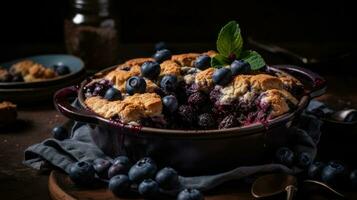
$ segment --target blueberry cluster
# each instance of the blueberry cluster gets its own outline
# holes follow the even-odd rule
[[[234,60],[231,64],[229,68],[223,67],[216,70],[215,71],[212,77],[213,81],[216,85],[220,85],[223,86],[227,84],[231,81],[232,77],[237,75],[240,74],[245,74],[250,72],[251,70],[249,63],[248,63],[243,60]]]
[[[308,152],[302,152],[297,154],[293,152],[293,151],[286,147],[280,147],[276,152],[276,162],[280,163],[289,167],[296,166],[306,170],[306,173],[308,178],[321,181],[333,186],[342,186],[349,185],[353,187],[353,188],[357,188],[357,169],[349,171],[347,167],[343,163],[339,161],[331,161],[326,164],[322,162],[317,161],[313,163],[312,157]]]
[[[155,162],[150,157],[145,157],[133,164],[130,161],[127,156],[119,156],[111,162],[103,159],[97,159],[92,162],[81,161],[74,164],[70,167],[69,175],[72,181],[78,185],[87,187],[92,185],[96,182],[98,178],[102,180],[109,180],[108,185],[109,190],[116,196],[125,196],[135,191],[147,198],[154,198],[158,196],[162,190],[178,190],[180,185],[178,173],[172,168],[166,167],[159,170]],[[200,191],[193,189],[185,189],[178,193],[177,200],[203,200],[203,196]]]
[[[120,91],[114,87],[113,86],[113,85],[109,80],[103,79],[98,82],[94,82],[88,85],[84,88],[86,97],[97,96],[101,96],[110,101],[118,100],[122,99],[122,95]]]

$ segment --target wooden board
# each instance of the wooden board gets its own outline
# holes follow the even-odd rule
[[[53,200],[119,200],[140,200],[143,198],[118,198],[114,197],[112,193],[104,186],[96,189],[85,189],[77,187],[69,178],[66,174],[58,171],[52,171],[49,177],[49,191],[50,195]],[[249,188],[240,186],[235,184],[233,184],[228,187],[225,186],[217,189],[213,193],[205,194],[205,200],[243,200],[254,199],[249,192]]]

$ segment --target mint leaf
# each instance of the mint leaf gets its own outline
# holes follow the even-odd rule
[[[257,70],[265,66],[266,64],[264,60],[260,54],[255,51],[249,50],[242,52],[242,53],[240,58],[249,63],[252,70]]]
[[[217,49],[219,53],[225,57],[229,57],[229,55],[233,53],[234,54],[238,57],[239,57],[242,50],[243,44],[243,40],[241,36],[240,29],[238,23],[235,21],[230,21],[220,30],[217,41]]]
[[[211,66],[215,68],[216,68],[230,64],[229,63],[229,59],[225,57],[220,54],[218,54],[212,58],[211,61]]]

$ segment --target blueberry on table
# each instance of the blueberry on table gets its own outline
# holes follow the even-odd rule
[[[175,96],[171,95],[167,95],[169,96],[166,96],[162,98],[162,102],[164,106],[164,108],[170,112],[173,112],[177,110],[178,106],[178,102]]]
[[[175,169],[168,167],[166,167],[162,169],[156,174],[155,180],[160,186],[161,187],[165,189],[172,189],[178,186],[179,184],[179,179],[178,174]]]
[[[249,63],[248,63],[243,60],[236,60],[232,62],[230,66],[231,68],[232,73],[234,76],[240,74],[242,74],[250,72],[251,69]]]
[[[297,166],[304,169],[310,166],[310,165],[312,161],[312,157],[309,153],[305,152],[302,152],[298,154],[297,159]]]
[[[119,197],[124,195],[128,193],[130,186],[131,183],[127,175],[116,175],[110,179],[108,187],[109,189],[114,195]]]
[[[70,70],[68,66],[64,65],[54,65],[53,67],[55,71],[57,74],[58,75],[60,76],[65,75],[70,73]]]
[[[155,44],[155,50],[158,51],[160,50],[167,49],[167,46],[165,42],[161,41]]]
[[[62,126],[55,126],[52,130],[53,137],[58,140],[63,140],[68,138],[69,136],[69,134],[66,128]]]
[[[69,173],[69,175],[70,179],[75,183],[81,186],[89,186],[93,184],[95,180],[95,171],[91,163],[85,161],[82,161],[74,163],[70,168]]]
[[[126,81],[126,92],[131,95],[135,94],[136,93],[144,93],[146,90],[146,82],[142,77],[136,76],[134,76],[130,78]]]
[[[141,72],[142,76],[143,76],[149,79],[155,79],[159,76],[161,69],[160,64],[156,62],[152,61],[146,61],[148,62],[144,62],[141,67]]]
[[[151,179],[145,179],[139,184],[138,188],[138,192],[142,195],[146,197],[151,197],[158,193],[159,187],[158,183],[154,181]]]
[[[154,60],[157,62],[162,63],[163,61],[171,59],[172,54],[171,51],[170,51],[167,49],[163,49],[158,51],[153,55]]]
[[[153,177],[155,174],[157,170],[157,166],[155,162],[150,158],[148,157],[147,157],[140,159],[138,162],[131,167],[128,174],[130,180],[137,183],[145,179],[149,179]]]
[[[172,75],[166,75],[161,79],[160,84],[161,88],[165,91],[174,91],[176,88],[178,83],[177,78],[176,76]]]
[[[203,200],[204,198],[204,197],[200,191],[196,189],[186,189],[182,190],[179,194],[178,193],[177,200]]]
[[[121,100],[122,98],[121,92],[117,89],[113,87],[109,88],[105,93],[104,98],[110,101]]]
[[[320,180],[321,179],[321,175],[322,171],[325,166],[325,164],[321,162],[315,162],[311,164],[308,169],[307,173],[309,178],[317,180]]]
[[[219,85],[223,86],[227,84],[231,81],[232,77],[232,73],[230,69],[226,68],[223,67],[223,68],[216,69],[213,74],[212,77],[213,82],[217,85]]]
[[[96,159],[95,159],[93,163],[93,167],[97,176],[103,179],[108,179],[108,171],[112,164],[110,161],[100,158]]]
[[[353,170],[350,174],[349,178],[353,188],[357,188],[357,169],[355,170]]]
[[[280,147],[276,152],[276,158],[277,162],[287,166],[292,166],[292,165],[294,161],[294,152],[288,148],[286,147]]]
[[[194,62],[194,67],[200,69],[200,70],[204,70],[208,68],[209,66],[210,68],[211,61],[211,57],[210,57],[207,55],[200,55],[202,56],[198,56]]]
[[[131,162],[129,160],[126,156],[120,156],[116,158],[115,158],[113,162],[113,165],[109,168],[108,173],[108,177],[110,178],[116,175],[123,174],[127,174],[131,166]]]
[[[321,176],[322,181],[328,184],[333,185],[337,185],[343,182],[344,182],[345,177],[346,173],[346,169],[344,165],[337,161],[331,161],[324,167],[322,171]]]

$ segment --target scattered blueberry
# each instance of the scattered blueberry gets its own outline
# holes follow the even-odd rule
[[[153,55],[153,57],[155,60],[156,61],[160,63],[171,58],[172,54],[170,53],[172,52],[166,49],[163,49],[158,51]]]
[[[139,182],[145,179],[149,179],[153,177],[155,174],[157,170],[157,168],[156,164],[151,158],[147,157],[140,159],[137,163],[130,168],[128,175],[129,175],[129,179],[134,182]]]
[[[332,185],[336,185],[342,183],[346,172],[346,169],[340,162],[336,161],[331,161],[324,167],[322,171],[321,176],[322,181],[328,184]]]
[[[155,50],[157,51],[165,49],[167,49],[167,46],[165,42],[162,41],[155,44]]]
[[[93,163],[93,167],[95,171],[98,176],[99,177],[103,179],[107,179],[108,177],[108,171],[112,164],[110,161],[100,158],[96,159],[95,159]]]
[[[113,101],[122,99],[122,97],[121,92],[117,89],[113,87],[109,88],[106,92],[104,96],[104,98],[110,101]]]
[[[73,164],[70,168],[69,172],[69,176],[73,182],[79,185],[84,186],[89,186],[93,184],[95,180],[95,171],[92,165],[88,162],[84,161],[80,161]]]
[[[240,74],[248,73],[250,71],[250,67],[249,63],[248,63],[243,60],[236,60],[232,62],[231,65],[230,65],[233,76]]]
[[[69,135],[67,129],[65,127],[61,126],[55,126],[52,130],[53,137],[58,140],[64,140],[64,139],[68,138]]]
[[[176,88],[178,83],[177,78],[176,76],[172,75],[165,75],[161,80],[160,84],[161,88],[165,91],[174,91]]]
[[[131,95],[133,95],[135,93],[144,93],[146,90],[146,82],[142,77],[134,76],[130,78],[126,81],[126,92]]]
[[[198,116],[198,124],[201,128],[208,129],[214,127],[215,123],[215,121],[212,115],[208,113],[204,113]]]
[[[143,76],[150,79],[155,79],[159,76],[161,69],[160,64],[156,62],[152,61],[146,61],[148,62],[144,62],[141,67],[141,72],[142,76]]]
[[[276,158],[277,162],[283,164],[287,166],[291,166],[293,164],[294,160],[294,155],[293,151],[286,147],[282,147],[278,149],[276,153]]]
[[[350,176],[349,177],[353,188],[357,188],[357,170],[353,170],[350,174]]]
[[[297,166],[301,168],[305,168],[309,167],[312,162],[312,157],[309,153],[305,152],[302,152],[298,154],[297,159]]]
[[[202,194],[199,190],[195,189],[186,189],[182,190],[179,194],[178,193],[177,200],[203,200],[204,198]]]
[[[23,75],[17,74],[15,75],[13,75],[12,80],[12,82],[23,82],[24,80],[22,76]]]
[[[155,179],[160,186],[161,187],[165,189],[170,189],[174,188],[179,185],[178,173],[174,169],[169,167],[164,167],[166,168],[161,169],[156,175]]]
[[[54,65],[53,67],[55,71],[57,74],[58,75],[60,76],[65,75],[70,73],[70,70],[68,66],[64,65]]]
[[[100,96],[104,95],[104,93],[105,89],[103,85],[97,84],[94,89],[93,91],[93,95],[95,96],[100,95]]]
[[[177,110],[178,106],[178,102],[175,96],[171,95],[169,95],[164,97],[163,96],[162,102],[164,106],[169,112],[173,112]]]
[[[223,68],[216,69],[213,74],[212,77],[213,82],[217,85],[219,85],[223,86],[227,84],[231,81],[232,77],[232,73],[230,69],[226,68],[223,67]]]
[[[325,164],[321,162],[315,162],[311,164],[308,169],[307,174],[308,172],[308,177],[312,179],[319,180],[321,179],[321,175],[322,171],[325,166]]]
[[[194,64],[195,67],[201,70],[205,70],[206,69],[210,66],[211,60],[211,58],[207,55],[200,55],[202,56],[198,56],[195,61]]]
[[[159,190],[159,186],[157,182],[156,182],[151,179],[145,179],[139,184],[138,188],[138,192],[142,195],[146,197],[151,197],[155,195],[158,191]]]
[[[111,178],[109,182],[109,189],[114,195],[119,197],[126,194],[129,190],[130,186],[130,181],[127,175],[120,174],[122,175],[117,175]]]
[[[108,177],[110,178],[116,175],[123,174],[127,174],[131,166],[131,162],[129,160],[126,156],[120,156],[116,158],[115,158],[113,162],[113,165],[109,168],[108,173]]]

